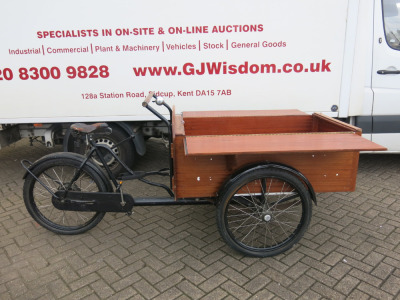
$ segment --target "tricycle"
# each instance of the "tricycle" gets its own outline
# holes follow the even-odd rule
[[[77,123],[70,125],[78,148],[85,148],[85,154],[69,153],[55,153],[47,155],[32,163],[27,160],[21,162],[26,171],[23,192],[24,202],[28,211],[35,221],[50,231],[61,234],[81,234],[96,226],[107,212],[121,212],[130,214],[136,206],[167,205],[212,204],[216,206],[216,221],[220,234],[229,246],[245,255],[260,257],[274,256],[288,250],[301,239],[310,223],[313,203],[317,204],[316,193],[325,192],[350,191],[355,189],[359,155],[360,150],[375,151],[386,149],[361,137],[361,129],[318,113],[310,114],[295,110],[253,111],[213,111],[176,113],[162,98],[150,93],[143,102],[143,106],[164,122],[168,129],[169,168],[148,172],[132,170],[122,162],[111,148],[95,143],[96,134],[109,134],[111,130],[106,123],[87,124]],[[156,198],[139,198],[123,192],[123,183],[131,180],[139,180],[166,190],[170,197]],[[127,172],[116,175],[109,169],[105,157],[110,155],[122,165]],[[155,175],[170,177],[169,185],[150,181],[146,177]],[[167,117],[150,105],[152,98],[157,105],[163,106],[168,110]],[[120,143],[134,138],[134,134]]]

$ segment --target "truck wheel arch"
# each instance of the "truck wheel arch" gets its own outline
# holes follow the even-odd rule
[[[142,156],[146,153],[146,147],[144,138],[141,132],[134,132],[131,127],[127,124],[122,122],[109,122],[108,124],[113,128],[116,135],[114,139],[117,139],[116,136],[120,137],[121,135],[125,134],[124,139],[132,135],[135,137],[132,141],[126,142],[121,145],[125,149],[119,152],[124,152],[127,154],[132,152],[131,157],[127,161],[123,159],[124,162],[131,168],[134,162],[134,157],[136,153]],[[69,127],[64,136],[63,145],[63,150],[66,152],[74,152],[73,145],[73,139],[71,136],[71,130]],[[113,134],[108,137],[113,139]]]

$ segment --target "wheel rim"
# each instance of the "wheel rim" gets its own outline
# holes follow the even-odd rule
[[[298,190],[286,181],[271,177],[253,180],[243,185],[236,191],[227,204],[225,218],[225,224],[228,232],[231,237],[239,246],[255,252],[261,252],[271,251],[283,247],[294,239],[301,228],[303,221],[304,206]]]
[[[99,214],[95,212],[90,212],[72,211],[58,210],[52,203],[52,195],[36,180],[32,190],[32,207],[38,214],[43,222],[53,227],[65,230],[73,230],[81,228],[92,222],[92,220]],[[50,167],[43,172],[37,177],[54,193],[60,190],[64,190],[75,173],[76,168],[71,166],[59,166],[55,167]],[[72,190],[78,190],[88,192],[97,192],[99,189],[96,183],[87,173],[83,172],[78,179],[73,185]]]
[[[115,146],[115,142],[113,140],[105,138],[97,138],[95,141],[96,144],[105,146],[113,150],[114,154],[115,154],[119,157],[120,156],[119,152],[118,147],[112,148]],[[106,161],[108,166],[112,169],[118,165],[118,161],[107,151],[101,150],[100,148],[100,150],[104,156],[105,160]],[[98,159],[96,155],[95,156],[94,154],[93,159],[98,165],[102,165],[101,161]]]

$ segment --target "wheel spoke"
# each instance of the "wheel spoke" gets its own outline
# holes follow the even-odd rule
[[[259,221],[258,223],[250,225],[252,227],[248,232],[241,240],[242,243],[247,237],[250,233],[255,232],[255,230],[254,230],[258,225],[262,223],[262,221]]]
[[[59,177],[55,169],[53,169],[53,171],[58,180],[58,182],[62,187],[64,191],[66,189],[63,182],[62,178]],[[61,173],[63,173],[63,169],[61,169]],[[56,180],[55,182],[57,182]]]

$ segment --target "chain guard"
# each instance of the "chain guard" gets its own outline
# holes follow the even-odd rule
[[[52,196],[52,202],[55,208],[60,210],[73,211],[102,212],[131,212],[134,205],[134,200],[132,196],[128,194],[123,194],[124,205],[122,202],[120,193],[98,192],[60,191],[55,192],[56,197]]]

